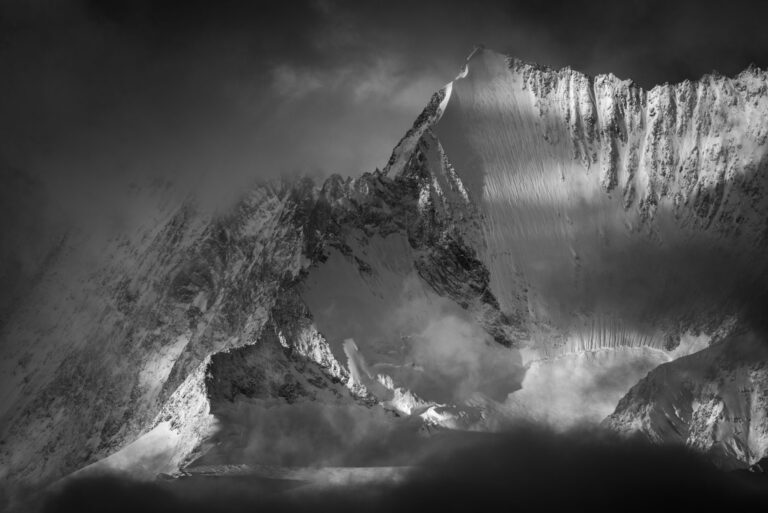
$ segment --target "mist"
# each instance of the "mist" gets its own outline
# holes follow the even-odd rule
[[[230,405],[220,405],[217,410],[221,428],[210,442],[211,450],[192,463],[191,467],[211,465],[266,465],[282,467],[309,467],[346,466],[359,467],[401,465],[406,464],[410,452],[421,440],[418,430],[419,420],[400,417],[378,406],[307,401],[290,404],[278,401],[258,400],[254,401],[237,401]]]

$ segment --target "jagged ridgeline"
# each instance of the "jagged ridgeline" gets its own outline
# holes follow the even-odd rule
[[[647,91],[611,75],[591,78],[570,69],[553,70],[524,63],[483,49],[475,51],[458,77],[436,94],[394,151],[385,169],[356,178],[331,177],[323,183],[280,181],[253,187],[225,214],[200,209],[193,198],[176,204],[152,189],[157,207],[144,226],[102,245],[100,265],[82,268],[77,229],[55,239],[57,248],[28,273],[39,278],[3,316],[0,478],[15,485],[47,483],[91,464],[151,473],[172,472],[245,454],[233,439],[253,418],[317,404],[372,418],[381,429],[493,429],[502,419],[525,417],[561,425],[590,420],[624,431],[640,430],[656,441],[675,441],[712,452],[723,466],[746,466],[767,455],[766,364],[759,301],[765,294],[768,223],[768,74],[753,67],[732,78],[715,75]],[[676,393],[658,395],[658,384]]]

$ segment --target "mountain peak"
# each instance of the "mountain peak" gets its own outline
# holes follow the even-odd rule
[[[469,62],[474,57],[478,54],[483,52],[487,50],[484,44],[480,43],[476,45],[475,46],[468,56],[465,62]]]

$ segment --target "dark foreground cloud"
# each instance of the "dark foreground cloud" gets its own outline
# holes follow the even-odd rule
[[[639,511],[708,510],[715,506],[726,506],[731,510],[763,504],[768,500],[768,485],[763,475],[723,473],[710,466],[705,460],[681,448],[651,446],[639,440],[622,440],[596,431],[575,431],[559,436],[538,426],[517,427],[504,434],[467,434],[445,437],[435,441],[410,476],[404,482],[344,486],[322,489],[302,488],[300,484],[251,478],[214,478],[154,483],[126,481],[114,476],[75,481],[63,490],[45,499],[43,512],[104,511],[189,512],[208,511],[306,511],[316,513],[326,511],[480,511],[500,508],[504,510],[543,511],[562,509],[573,511]]]

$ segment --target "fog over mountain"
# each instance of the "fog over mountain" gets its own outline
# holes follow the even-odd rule
[[[412,5],[315,2],[296,4],[134,2],[10,3],[2,7],[0,64],[8,73],[0,85],[2,249],[0,253],[0,506],[13,510],[297,510],[321,503],[334,510],[485,507],[513,495],[524,508],[613,507],[627,495],[641,497],[649,490],[668,508],[704,504],[751,505],[765,499],[768,444],[768,76],[758,5],[736,3],[725,12],[701,3],[553,4],[546,11],[520,3],[489,2],[481,6],[427,2]]]

